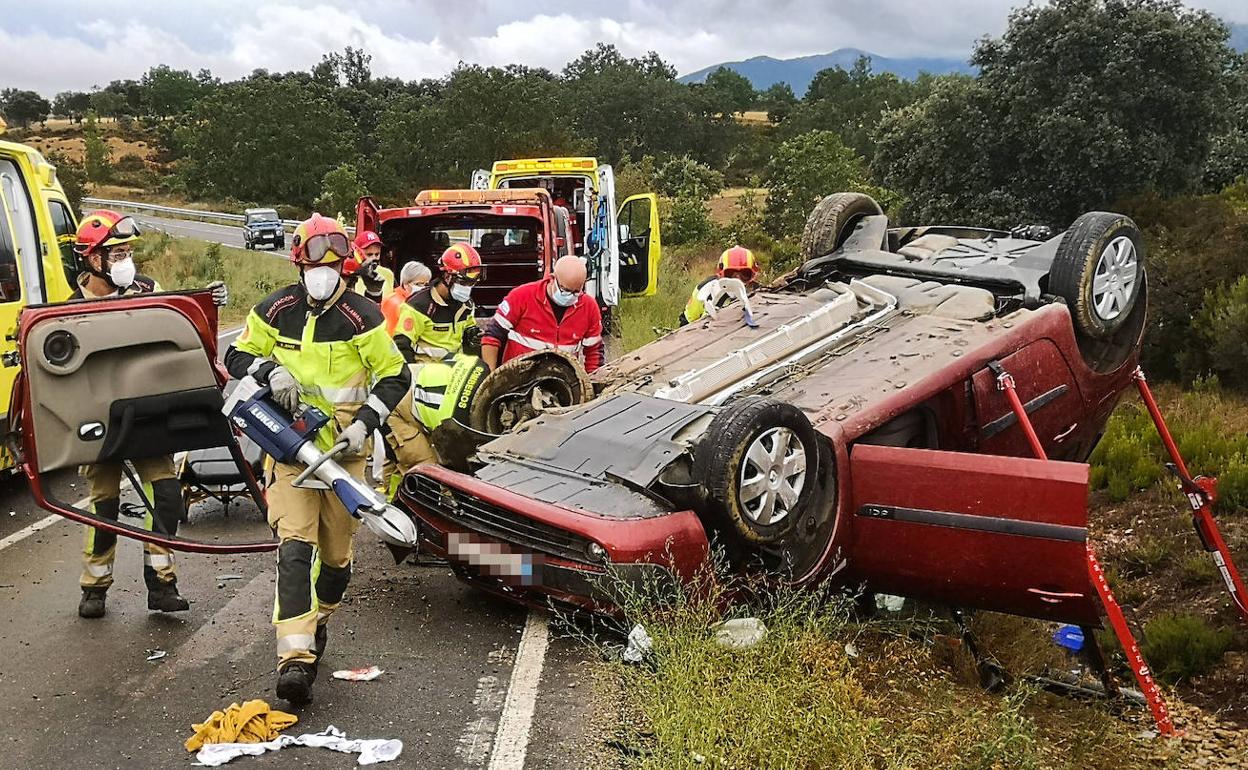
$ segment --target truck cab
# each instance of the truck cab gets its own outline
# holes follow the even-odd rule
[[[33,304],[63,302],[70,296],[76,273],[73,245],[77,225],[76,217],[56,176],[55,168],[31,147],[2,139],[6,125],[0,119],[0,353],[6,364],[0,368],[0,390],[4,395],[0,427],[7,431],[8,396],[12,391],[18,368],[9,365],[16,351],[15,338],[18,317],[23,307]],[[13,463],[7,449],[0,449],[0,469],[12,469]]]
[[[568,252],[586,259],[590,278],[587,288],[608,313],[625,296],[649,296],[656,293],[661,247],[657,196],[652,193],[632,196],[617,206],[613,168],[590,157],[570,157],[508,160],[496,161],[490,170],[477,170],[472,177],[472,188],[479,190],[502,190],[537,187],[546,191],[556,206],[568,211]]]
[[[426,264],[436,276],[438,258],[452,244],[462,242],[472,245],[481,255],[485,268],[483,281],[474,289],[473,297],[479,315],[490,316],[511,288],[546,276],[569,242],[569,237],[549,194],[538,187],[470,190],[429,190],[420,192],[409,206],[381,209],[371,197],[362,198],[357,205],[357,231],[370,230],[377,232],[384,244],[382,264],[398,274],[405,263],[415,261]]]

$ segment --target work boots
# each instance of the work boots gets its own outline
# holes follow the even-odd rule
[[[317,668],[315,664],[299,661],[294,661],[287,664],[279,671],[276,689],[276,694],[278,698],[286,701],[293,706],[299,706],[312,702],[312,686],[317,674]]]
[[[78,609],[79,617],[93,619],[103,617],[106,612],[106,588],[82,588],[82,596]]]
[[[148,588],[148,609],[167,613],[185,611],[189,609],[189,602],[179,594],[175,580],[167,583],[159,583]]]

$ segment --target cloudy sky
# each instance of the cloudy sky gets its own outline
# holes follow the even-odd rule
[[[261,67],[276,71],[307,69],[325,52],[351,45],[371,52],[373,73],[412,79],[446,74],[459,60],[490,65],[519,63],[556,69],[597,41],[611,42],[632,56],[654,49],[683,73],[711,64],[763,54],[784,58],[855,47],[886,56],[965,56],[977,36],[1002,32],[1009,8],[1023,0],[700,0],[694,3],[657,0],[587,0],[559,3],[506,0],[381,0],[377,2],[323,2],[295,0],[206,0],[163,2],[104,0],[0,0],[0,86],[31,88],[49,95],[64,89],[86,89],[119,78],[134,78],[157,62],[193,71],[204,67],[229,80]],[[1233,22],[1248,23],[1248,3],[1243,0],[1191,0]]]

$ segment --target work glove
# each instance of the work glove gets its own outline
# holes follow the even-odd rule
[[[271,371],[268,377],[268,382],[273,400],[287,411],[293,413],[299,404],[299,389],[297,381],[286,367],[279,365]]]
[[[383,291],[384,285],[384,278],[380,275],[375,262],[367,262],[362,267],[359,272],[360,277],[368,294],[373,295],[378,295]]]
[[[338,440],[347,442],[347,454],[358,455],[363,451],[364,444],[371,432],[371,431],[361,420],[355,420],[345,429],[339,433]]]
[[[224,306],[228,304],[229,296],[228,288],[224,282],[218,280],[210,283],[206,288],[212,291],[212,299],[215,305],[219,307]]]

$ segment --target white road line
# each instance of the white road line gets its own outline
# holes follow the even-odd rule
[[[545,614],[529,611],[520,641],[490,761],[488,770],[523,770],[538,690],[548,643],[548,626]]]
[[[458,741],[455,752],[463,761],[466,768],[481,768],[485,766],[498,723],[498,715],[502,710],[506,697],[506,692],[500,685],[499,678],[490,674],[479,678],[473,702],[477,717],[466,724]]]
[[[52,514],[0,540],[0,550],[15,544],[43,530],[60,521],[70,521],[58,514]],[[84,508],[90,501],[90,497],[85,497],[72,504],[76,508]],[[128,479],[123,479],[121,489],[123,491],[130,486]]]
[[[236,336],[242,332],[245,327],[243,325],[238,327],[234,328],[218,334],[217,337],[219,341],[228,337],[232,335]]]

